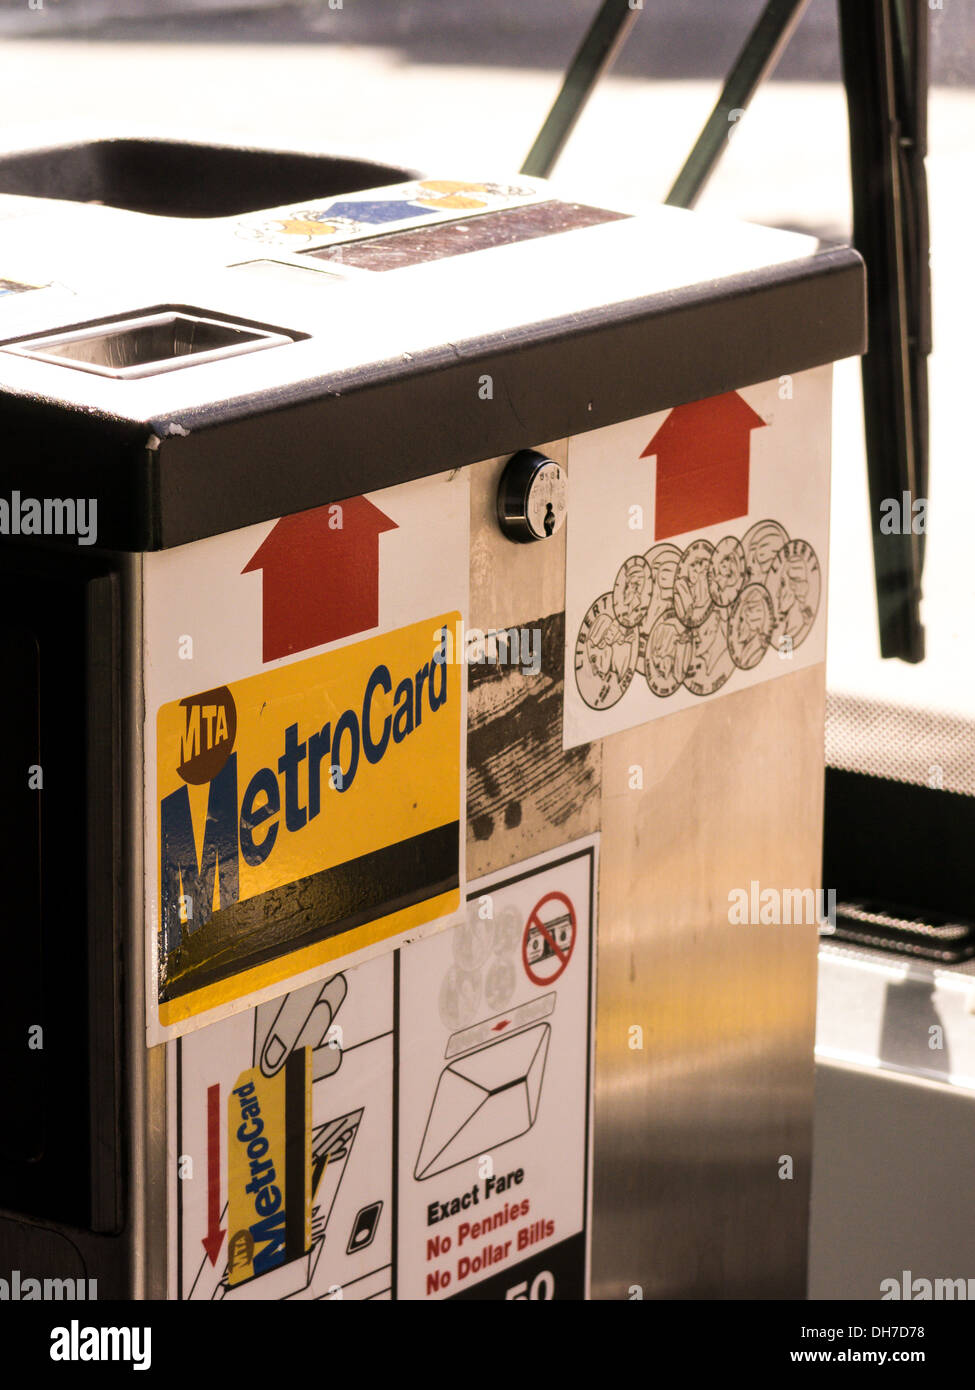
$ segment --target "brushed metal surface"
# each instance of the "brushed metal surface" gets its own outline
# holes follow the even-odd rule
[[[593,1296],[661,1298],[800,1298],[804,1296],[810,1174],[817,934],[815,925],[740,926],[728,924],[729,891],[757,880],[763,889],[818,886],[823,788],[824,666],[820,665],[604,740],[596,1044]],[[629,789],[635,766],[643,767],[643,792]],[[632,1026],[643,1028],[642,1050],[630,1047]],[[785,1155],[792,1157],[792,1179],[779,1177]]]

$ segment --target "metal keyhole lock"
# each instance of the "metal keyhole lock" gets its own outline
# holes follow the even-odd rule
[[[562,465],[536,450],[521,450],[510,458],[500,478],[497,503],[498,519],[502,531],[511,540],[525,543],[545,539],[557,533],[565,521],[567,506],[567,475]]]

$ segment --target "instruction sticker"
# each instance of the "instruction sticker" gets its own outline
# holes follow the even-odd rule
[[[465,922],[179,1039],[170,1073],[174,1182],[171,1297],[194,1299],[581,1299],[588,1292],[594,920],[597,837],[590,837],[487,878],[470,888]],[[541,924],[561,969],[539,982],[526,966],[523,942]],[[211,1115],[227,1116],[225,1150]],[[302,1195],[308,1192],[308,1224],[302,1225]],[[571,917],[571,951],[563,918]]]
[[[827,366],[591,432],[569,441],[564,746],[568,748],[825,661],[831,367]]]
[[[460,906],[463,877],[462,797],[466,693],[454,641],[466,604],[467,482],[425,480],[145,558],[144,584],[148,630],[147,793],[153,813],[146,857],[150,922],[150,1041],[196,1027],[271,996],[292,978],[308,982],[447,920]]]
[[[545,198],[545,186],[525,177],[515,184],[466,179],[445,179],[429,178],[388,187],[241,218],[236,225],[236,236],[271,246],[294,249],[346,242],[419,224],[429,225],[504,208],[521,206]]]

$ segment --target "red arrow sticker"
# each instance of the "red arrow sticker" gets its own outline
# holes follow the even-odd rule
[[[225,1233],[220,1227],[221,1201],[220,1178],[220,1088],[217,1084],[209,1087],[207,1094],[207,1169],[208,1191],[208,1231],[202,1242],[212,1265],[216,1266]]]
[[[277,522],[241,573],[263,570],[263,659],[265,663],[377,627],[379,620],[379,536],[398,525],[362,496],[285,517]]]
[[[522,944],[523,964],[529,979],[536,985],[549,985],[559,978],[569,963],[577,935],[575,909],[570,899],[563,893],[555,891],[544,896],[536,905],[529,916],[524,932]]]
[[[640,457],[657,456],[654,534],[656,541],[748,515],[749,503],[750,432],[767,424],[735,391],[673,408]]]

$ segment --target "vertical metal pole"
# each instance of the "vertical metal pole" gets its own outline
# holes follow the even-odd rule
[[[774,68],[805,10],[808,0],[769,0],[741,50],[715,106],[665,200],[666,204],[688,208],[693,207],[727,146],[727,138],[737,116],[743,113],[759,85]]]
[[[641,10],[642,0],[637,7],[631,6],[630,0],[605,0],[574,57],[558,95],[521,169],[521,173],[538,177],[548,177],[599,79],[612,64]]]

